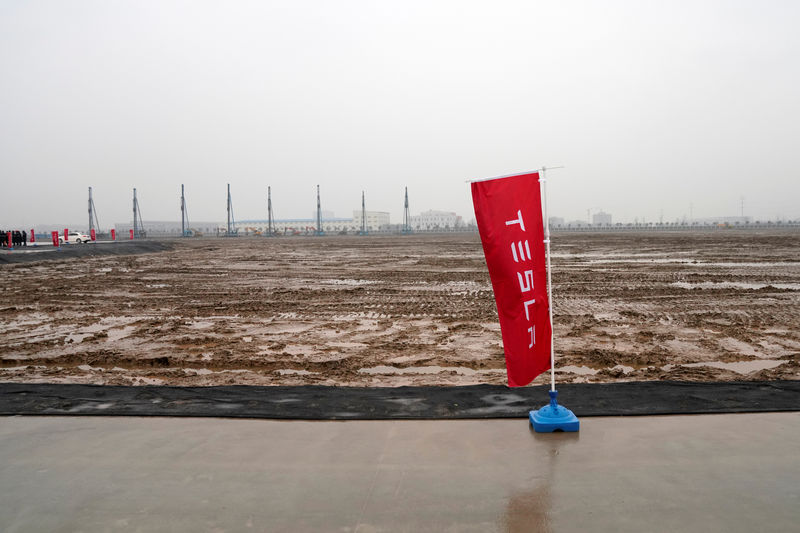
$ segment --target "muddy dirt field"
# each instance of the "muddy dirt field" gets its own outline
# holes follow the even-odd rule
[[[168,250],[136,255],[101,255],[0,265],[4,288],[0,308],[0,381],[114,384],[216,385],[221,384],[386,386],[506,383],[503,353],[495,305],[478,235],[198,239],[172,241]],[[556,234],[552,242],[557,375],[558,382],[649,380],[753,380],[800,379],[800,232],[719,231],[698,233]],[[548,373],[534,383],[548,382]]]

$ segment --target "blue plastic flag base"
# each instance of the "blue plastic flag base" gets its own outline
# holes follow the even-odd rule
[[[557,404],[557,391],[549,391],[550,399],[549,404],[537,410],[533,410],[529,412],[529,419],[535,431],[540,433],[560,431],[567,432],[579,432],[579,420],[572,411]]]

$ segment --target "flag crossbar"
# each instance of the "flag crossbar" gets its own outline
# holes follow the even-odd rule
[[[500,179],[517,176],[539,172],[546,172],[547,170],[565,168],[564,166],[557,166],[555,167],[542,167],[538,169],[523,172],[519,172],[512,174],[486,178],[482,178],[470,180],[466,180],[466,183],[473,183],[492,180],[496,179]]]

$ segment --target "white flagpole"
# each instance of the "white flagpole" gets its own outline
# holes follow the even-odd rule
[[[543,212],[544,216],[544,241],[546,248],[547,288],[549,308],[549,316],[551,328],[551,388],[549,392],[550,404],[539,409],[529,412],[529,419],[536,432],[547,432],[560,431],[575,432],[579,431],[580,424],[578,419],[572,411],[558,404],[555,383],[554,339],[553,326],[553,308],[551,266],[550,235],[546,195],[546,167],[542,167],[539,179],[541,187]]]
[[[555,391],[554,357],[553,312],[551,269],[551,262],[549,221],[547,209],[546,180],[546,172],[547,168],[543,166],[541,169],[541,175],[539,179],[542,189],[542,201],[543,205],[545,230],[544,235],[544,241],[546,248],[547,284],[547,288],[549,308],[549,316],[551,328],[551,337],[550,341],[551,345],[551,391]]]

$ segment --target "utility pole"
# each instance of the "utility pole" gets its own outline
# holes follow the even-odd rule
[[[227,184],[227,231],[226,236],[233,236],[237,233],[235,227],[235,222],[232,204],[230,189],[230,184]]]
[[[184,237],[188,236],[189,227],[188,214],[188,210],[186,204],[184,190],[184,183],[181,186],[181,221],[182,229],[181,236]]]
[[[361,224],[361,228],[360,235],[367,235],[366,221],[365,198],[365,194],[362,189],[362,203]]]
[[[272,203],[271,196],[271,187],[268,186],[268,227],[267,236],[274,236],[274,224]]]
[[[89,226],[89,234],[93,230],[99,233],[99,222],[97,217],[96,210],[93,200],[92,191],[92,187],[88,187],[88,204]]]
[[[411,233],[410,221],[409,208],[409,204],[407,187],[405,187],[404,213],[403,223],[403,227],[402,232],[406,234]]]
[[[137,215],[138,205],[137,201],[136,188],[134,188],[133,191],[133,234],[135,239],[137,236]]]
[[[317,225],[317,235],[319,236],[323,235],[321,223],[321,211],[320,192],[319,185],[317,185],[317,212],[316,216],[317,220],[316,219]]]
[[[740,199],[741,203],[741,217],[744,218],[744,199],[743,195]]]

